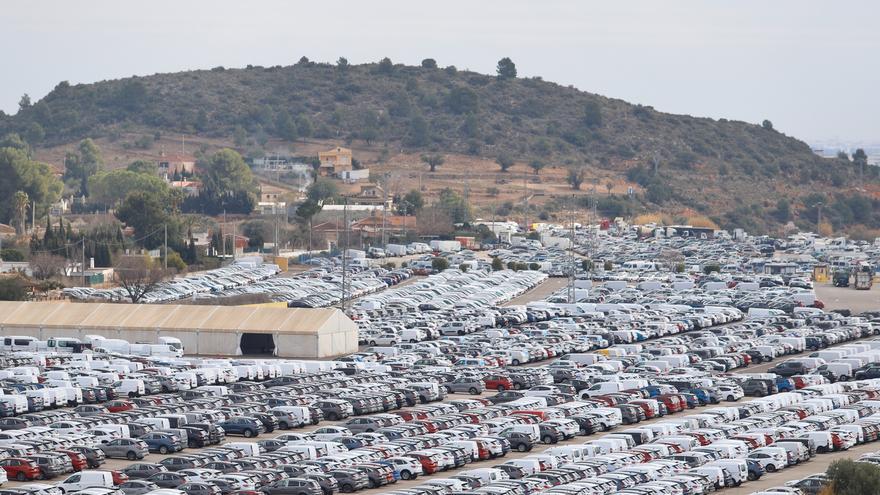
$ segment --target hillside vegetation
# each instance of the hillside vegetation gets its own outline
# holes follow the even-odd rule
[[[63,82],[37,103],[24,102],[16,116],[0,115],[0,136],[14,131],[36,146],[52,146],[137,128],[225,139],[241,148],[245,142],[265,143],[269,138],[293,141],[303,138],[361,142],[397,153],[435,153],[469,155],[488,159],[502,169],[517,161],[540,171],[544,167],[567,167],[574,173],[582,167],[598,169],[641,186],[636,208],[623,209],[632,214],[658,209],[672,211],[690,210],[708,216],[724,227],[742,226],[754,230],[777,229],[786,222],[815,223],[815,203],[825,203],[824,217],[838,230],[858,223],[867,228],[880,227],[875,198],[876,174],[847,159],[827,160],[814,155],[807,144],[774,130],[769,120],[761,125],[670,114],[534,78],[516,78],[507,65],[494,76],[437,67],[429,58],[419,67],[395,65],[385,58],[381,63],[360,65],[312,63],[304,59],[292,66],[202,70],[73,85]],[[854,195],[865,202],[848,205]]]

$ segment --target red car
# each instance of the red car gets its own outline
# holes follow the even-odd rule
[[[118,485],[117,486],[130,480],[128,475],[120,471],[112,470],[111,473],[114,485]]]
[[[514,384],[512,380],[508,377],[500,375],[490,375],[484,378],[484,382],[487,389],[494,389],[500,391],[511,390],[514,388]]]
[[[8,479],[20,481],[26,481],[38,479],[41,473],[39,468],[36,463],[30,460],[21,458],[9,458],[0,460],[0,464],[6,472]]]
[[[70,458],[73,469],[76,472],[78,472],[88,468],[88,462],[86,456],[78,452],[70,450],[60,450],[55,451],[66,455]]]
[[[116,400],[105,403],[105,407],[112,413],[126,411],[130,410],[135,409],[136,406],[131,402],[123,400]]]

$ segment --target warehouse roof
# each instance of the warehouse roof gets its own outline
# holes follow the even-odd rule
[[[260,306],[149,305],[133,304],[35,302],[0,302],[0,326],[8,329],[31,327],[81,329],[136,329],[194,331],[299,334],[314,334],[355,328],[353,323],[340,310],[333,308],[310,309],[304,308],[294,309]]]

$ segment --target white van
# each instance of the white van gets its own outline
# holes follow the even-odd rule
[[[135,397],[145,395],[145,385],[142,379],[123,379],[113,384],[113,388],[119,396]]]
[[[746,482],[748,478],[748,467],[746,459],[736,458],[738,459],[721,459],[709,462],[706,466],[713,467],[719,467],[724,470],[726,476],[725,477],[727,486],[738,486],[742,483]]]
[[[113,477],[111,471],[87,470],[72,475],[56,485],[59,488],[65,493],[70,493],[75,492],[89,488],[101,487],[102,488],[110,488],[114,487]]]

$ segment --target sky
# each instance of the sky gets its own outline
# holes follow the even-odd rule
[[[114,0],[4,0],[0,12],[0,46],[4,47],[5,70],[0,79],[0,110],[14,114],[24,92],[36,102],[62,80],[78,83],[180,70],[253,65],[292,65],[303,55],[314,61],[334,61],[342,55],[352,63],[373,62],[387,56],[397,63],[416,64],[428,56],[445,65],[493,74],[498,58],[512,57],[521,76],[532,76],[669,112],[758,123],[769,118],[778,130],[813,143],[830,141],[880,143],[880,100],[876,93],[880,79],[880,28],[880,2],[855,0],[820,1],[808,0],[602,0],[448,0],[428,2],[413,0],[288,1],[188,0],[129,2]]]

